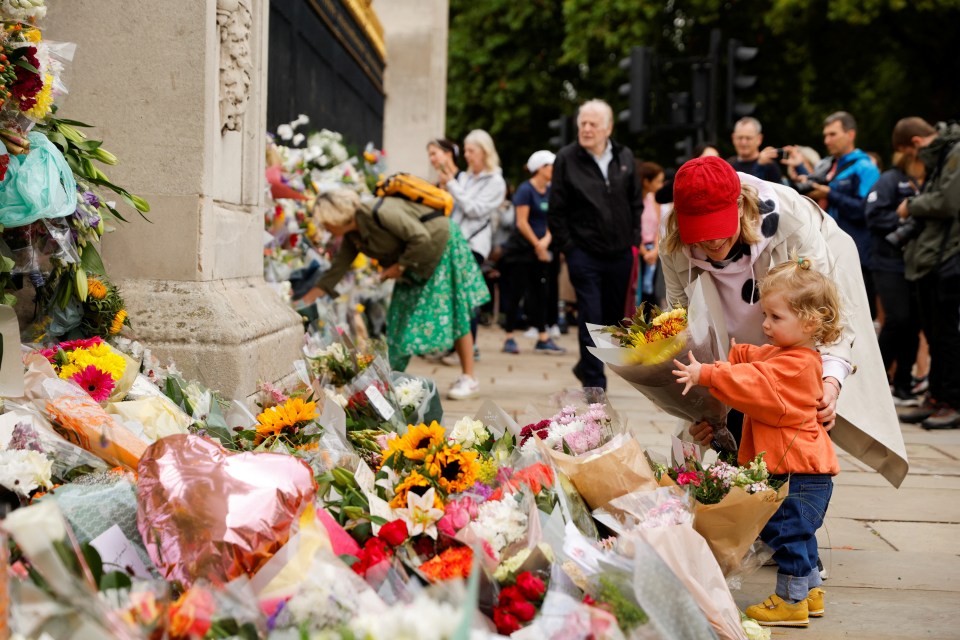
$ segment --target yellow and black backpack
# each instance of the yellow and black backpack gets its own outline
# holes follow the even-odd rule
[[[450,215],[454,206],[454,200],[450,193],[434,185],[422,178],[406,173],[395,173],[377,182],[374,193],[378,197],[400,197],[426,206],[441,212],[446,216]]]

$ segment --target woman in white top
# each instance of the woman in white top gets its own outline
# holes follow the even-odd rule
[[[457,175],[454,169],[447,168],[439,171],[440,184],[454,197],[455,206],[451,217],[460,227],[478,263],[482,264],[491,251],[493,226],[492,219],[506,195],[506,186],[500,166],[500,160],[491,137],[485,130],[475,129],[468,134],[464,141],[464,158],[468,168]],[[476,345],[477,319],[476,314],[471,324],[471,331]]]

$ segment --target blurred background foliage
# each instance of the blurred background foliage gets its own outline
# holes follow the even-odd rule
[[[743,66],[759,78],[753,94],[767,145],[806,144],[823,153],[821,130],[823,117],[842,108],[858,118],[858,147],[880,153],[889,163],[891,129],[898,118],[915,114],[933,121],[960,118],[960,0],[554,0],[450,0],[447,135],[459,141],[473,128],[488,129],[498,146],[508,181],[515,185],[525,178],[523,164],[532,151],[549,147],[549,120],[575,113],[577,104],[595,96],[609,101],[617,112],[627,107],[627,99],[617,94],[627,75],[617,64],[633,46],[649,46],[663,56],[706,55],[711,28],[720,28],[724,41],[733,37],[759,49],[759,56]],[[613,137],[633,148],[637,156],[672,167],[682,132],[630,135],[625,124],[616,123]],[[724,111],[723,65],[717,107],[720,111],[718,141],[724,154],[732,153]],[[665,88],[689,90],[682,72],[663,74]]]

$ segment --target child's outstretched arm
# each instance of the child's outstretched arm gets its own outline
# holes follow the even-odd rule
[[[673,363],[679,368],[671,372],[677,377],[677,382],[686,385],[681,395],[686,395],[692,387],[699,384],[700,378],[700,373],[702,365],[696,359],[691,351],[688,351],[689,363],[687,366],[675,358]]]

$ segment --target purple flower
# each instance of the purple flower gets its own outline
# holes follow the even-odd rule
[[[83,193],[82,197],[85,203],[98,209],[101,205],[101,202],[97,195],[91,191],[87,191]]]
[[[14,427],[11,439],[7,447],[12,450],[30,450],[43,453],[43,449],[40,442],[39,436],[29,423],[18,422]]]
[[[482,498],[482,501],[486,501],[493,493],[493,488],[477,481],[466,493],[474,494]]]

